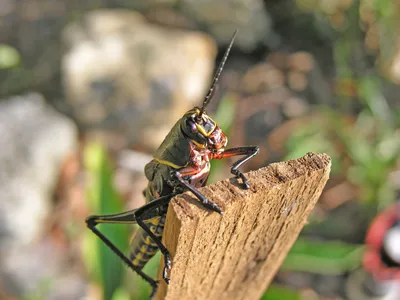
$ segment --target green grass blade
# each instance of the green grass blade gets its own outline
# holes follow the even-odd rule
[[[271,284],[268,289],[265,293],[261,298],[260,300],[301,300],[302,298],[300,294],[294,290],[285,287],[280,285],[275,284]]]
[[[120,212],[124,210],[121,199],[115,190],[112,183],[113,173],[111,163],[104,148],[98,144],[93,143],[88,145],[84,150],[84,165],[88,175],[87,198],[88,204],[91,210],[95,214],[108,214]],[[88,230],[85,235],[84,240],[84,259],[92,279],[101,285],[103,292],[103,299],[112,299],[114,293],[121,284],[123,271],[123,264],[121,260],[105,246],[101,240]],[[118,225],[111,225],[107,224],[98,226],[101,232],[106,236],[119,248],[126,254],[129,240],[129,235],[126,227]]]
[[[355,269],[361,265],[361,261],[364,249],[364,247],[359,245],[348,244],[336,241],[314,241],[300,237],[296,242],[288,254],[282,266],[282,270],[287,271],[301,271],[327,275],[338,275]]]

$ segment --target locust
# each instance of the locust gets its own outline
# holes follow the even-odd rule
[[[243,156],[231,166],[230,171],[237,178],[241,180],[241,186],[245,189],[249,188],[249,181],[238,168],[259,152],[258,146],[249,146],[230,148],[226,148],[228,140],[226,135],[214,120],[207,114],[205,109],[213,98],[218,81],[230,52],[236,36],[237,29],[233,35],[213,78],[210,88],[203,101],[201,107],[195,107],[184,114],[175,124],[153,155],[153,159],[145,166],[144,170],[148,183],[146,188],[143,192],[147,203],[139,208],[120,213],[109,215],[90,215],[86,220],[87,227],[104,242],[107,247],[112,251],[133,271],[143,278],[152,288],[151,298],[156,294],[158,282],[145,274],[142,270],[146,263],[160,250],[164,259],[162,278],[169,285],[169,275],[171,268],[171,256],[168,250],[162,243],[162,236],[169,202],[174,196],[189,190],[200,202],[206,208],[223,216],[223,210],[215,203],[206,198],[198,189],[206,185],[210,170],[210,161],[214,159],[221,159],[236,156]],[[95,227],[99,224],[135,224],[139,226],[131,241],[130,252],[126,255]]]

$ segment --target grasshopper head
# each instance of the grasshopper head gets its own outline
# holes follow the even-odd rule
[[[197,146],[201,148],[206,148],[212,152],[218,152],[222,151],[227,144],[227,138],[225,134],[212,118],[208,116],[205,112],[201,113],[200,109],[196,107],[192,110],[189,110],[185,115],[185,120],[182,129],[186,136]]]
[[[201,148],[206,148],[212,152],[222,152],[227,143],[227,137],[213,119],[208,116],[205,111],[206,107],[212,99],[220,76],[231,49],[237,33],[237,29],[233,35],[225,53],[214,77],[210,88],[204,99],[201,107],[196,107],[185,114],[183,119],[182,130],[187,137],[196,145]]]

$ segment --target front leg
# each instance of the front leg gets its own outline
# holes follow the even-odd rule
[[[223,153],[214,154],[210,157],[213,159],[220,159],[235,156],[241,155],[245,155],[246,156],[242,158],[235,162],[231,167],[231,173],[237,178],[241,178],[245,189],[249,189],[249,183],[247,179],[242,172],[238,170],[238,168],[253,157],[258,154],[259,150],[259,146],[247,146],[243,147],[240,147],[227,149],[222,152]]]
[[[220,207],[216,204],[210,201],[202,194],[200,192],[198,189],[192,186],[182,177],[186,176],[190,176],[189,172],[185,173],[182,174],[182,173],[176,170],[172,170],[170,174],[172,178],[176,180],[179,184],[193,193],[199,200],[202,204],[204,206],[209,209],[214,211],[222,215],[223,213]]]

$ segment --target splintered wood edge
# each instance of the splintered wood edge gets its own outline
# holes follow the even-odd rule
[[[239,181],[235,178],[226,179],[204,187],[199,190],[209,199],[220,206],[224,212],[233,201],[241,201],[248,195],[252,193],[261,192],[265,191],[305,175],[311,172],[323,169],[327,169],[328,174],[330,171],[331,163],[331,159],[327,154],[311,153],[307,153],[306,155],[298,159],[281,162],[273,163],[265,167],[249,172],[245,174],[251,185],[249,190],[244,190],[241,186]],[[205,216],[213,212],[205,210],[194,196],[189,192],[177,196],[171,200],[170,208],[173,208],[177,218],[183,222],[189,222]],[[227,197],[230,193],[235,197]]]
[[[242,205],[241,210],[246,201],[257,198],[258,203],[266,198],[277,207],[285,195],[273,196],[278,194],[280,189],[293,189],[300,194],[304,193],[307,200],[294,204],[298,206],[293,213],[291,207],[287,214],[292,216],[290,233],[282,232],[290,237],[275,236],[280,247],[279,254],[274,254],[277,250],[268,253],[276,257],[271,261],[260,263],[256,273],[264,272],[265,279],[260,281],[257,286],[245,286],[252,290],[254,294],[248,293],[243,297],[239,296],[239,291],[230,294],[228,293],[236,288],[230,284],[228,290],[225,282],[225,291],[221,294],[216,286],[212,283],[211,292],[206,296],[202,296],[202,290],[196,290],[196,299],[245,299],[250,296],[256,299],[267,286],[270,281],[303,227],[309,214],[317,201],[329,176],[331,165],[331,158],[325,154],[308,153],[303,158],[270,164],[266,167],[245,174],[250,183],[250,190],[243,189],[236,178],[230,178],[199,189],[207,198],[220,206],[226,215],[222,216],[222,222],[220,216],[203,208],[195,197],[189,192],[179,195],[172,199],[168,210],[166,226],[164,232],[163,241],[173,257],[173,267],[171,273],[171,283],[168,288],[161,278],[162,262],[159,271],[160,284],[156,299],[175,299],[188,296],[188,291],[194,292],[193,286],[196,280],[189,275],[181,274],[188,267],[186,263],[197,259],[191,248],[199,226],[206,227],[210,230],[224,222],[229,226],[232,221],[228,216],[232,210],[237,210],[238,205]],[[208,262],[199,257],[199,272],[199,276],[209,271],[204,269]],[[271,215],[269,222],[283,226],[284,222]],[[273,210],[272,214],[281,214],[286,208],[279,207],[278,210]],[[206,249],[207,241],[195,241]],[[307,185],[308,180],[312,186],[306,191],[302,187]],[[233,283],[239,282],[234,277],[241,277],[235,273],[232,278]],[[262,271],[263,264],[268,264],[268,271]],[[214,254],[216,258],[224,258],[225,254]],[[285,240],[283,246],[279,243],[278,239]],[[208,243],[218,243],[217,239]],[[224,241],[228,245],[234,242]],[[200,281],[207,283],[207,278]],[[229,252],[228,247],[224,250]],[[213,249],[219,247],[214,245]],[[229,255],[233,254],[232,249]],[[216,272],[220,272],[221,267]]]

